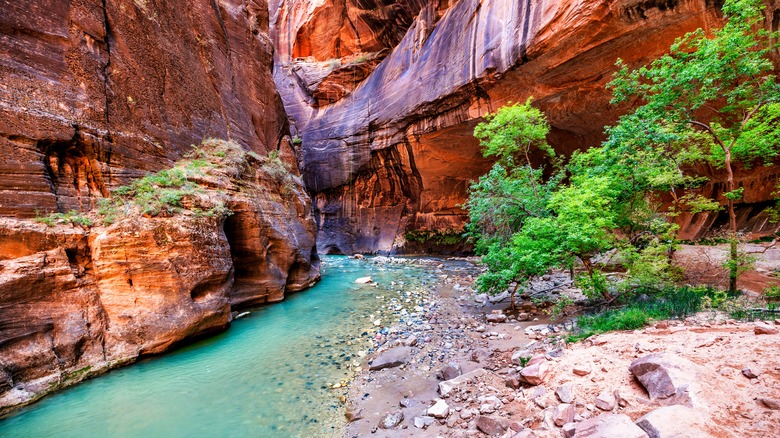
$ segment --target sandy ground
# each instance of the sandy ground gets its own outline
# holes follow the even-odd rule
[[[759,401],[759,397],[780,398],[780,335],[755,335],[752,323],[733,322],[713,313],[704,313],[688,319],[637,331],[605,334],[576,344],[566,345],[559,341],[560,334],[553,331],[544,337],[537,332],[526,333],[526,327],[550,323],[540,310],[531,315],[532,321],[489,324],[484,317],[494,309],[506,307],[507,302],[484,306],[474,303],[470,284],[472,276],[449,276],[429,292],[437,304],[425,314],[429,327],[413,333],[419,339],[407,363],[399,367],[361,373],[350,385],[347,414],[358,418],[349,424],[345,437],[387,437],[486,436],[474,425],[484,397],[494,396],[502,402],[491,416],[501,418],[511,426],[504,436],[514,436],[517,430],[532,429],[537,437],[561,437],[561,429],[552,422],[553,411],[560,403],[554,392],[560,385],[571,384],[575,395],[576,421],[604,413],[593,404],[600,393],[618,394],[620,402],[612,411],[626,414],[634,420],[658,407],[628,371],[631,361],[652,353],[664,352],[688,359],[697,365],[696,384],[691,388],[692,404],[705,427],[702,433],[717,437],[780,437],[780,410],[771,410]],[[450,415],[423,429],[414,426],[414,418],[422,415],[439,398],[437,372],[450,362],[460,364],[464,374],[481,367],[489,371],[445,398],[450,408]],[[511,363],[512,351],[530,348],[545,354],[550,369],[541,385],[509,388],[504,381],[516,374],[520,366]],[[384,416],[393,412],[403,412],[404,419],[397,427],[387,430],[378,427]],[[409,335],[407,331],[396,338],[389,335],[386,346],[399,344]],[[581,377],[573,372],[575,366],[590,369],[590,374]],[[746,367],[758,374],[758,378],[747,378],[742,371]],[[560,324],[549,327],[559,330]]]

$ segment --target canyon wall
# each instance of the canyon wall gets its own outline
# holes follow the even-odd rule
[[[490,168],[471,133],[481,117],[510,102],[523,102],[530,97],[548,115],[552,129],[550,141],[562,153],[597,145],[603,138],[603,129],[628,108],[611,108],[605,85],[610,80],[617,57],[636,67],[664,54],[676,37],[699,27],[708,29],[721,23],[718,0],[494,0],[424,1],[272,0],[271,34],[277,49],[274,76],[293,128],[302,141],[301,164],[307,186],[312,190],[319,229],[318,244],[322,252],[416,251],[431,245],[420,245],[419,236],[429,236],[433,245],[462,228],[466,215],[462,207],[469,183]],[[720,220],[716,214],[687,218],[682,237],[698,237]],[[763,206],[747,200],[741,204],[743,223],[760,228],[768,225],[753,214]],[[767,10],[767,25],[776,27],[780,17],[780,2],[773,0]],[[387,38],[387,23],[396,25],[395,37],[404,31],[403,38]],[[758,194],[759,204],[772,198],[766,187]],[[764,182],[780,173],[775,169],[760,177]],[[716,181],[711,188],[721,194],[723,185]],[[745,179],[756,179],[752,172],[744,172]],[[416,19],[407,20],[417,10]]]
[[[267,168],[263,157],[272,152],[291,165],[297,163],[286,116],[272,78],[273,48],[268,32],[268,6],[264,0],[145,0],[125,1],[103,0],[0,0],[0,309],[0,414],[62,387],[146,355],[160,353],[184,341],[228,326],[236,308],[284,299],[284,294],[308,287],[320,277],[311,202],[295,166]],[[207,137],[231,139],[251,155],[244,167],[227,169],[202,182],[201,197],[223,200],[233,214],[229,216],[196,213],[159,216],[123,215],[113,224],[47,226],[30,218],[72,211],[94,216],[99,199],[109,197],[111,190],[148,173],[167,168]]]

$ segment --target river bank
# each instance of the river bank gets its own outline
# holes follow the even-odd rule
[[[378,347],[378,353],[369,357],[365,367],[376,369],[361,372],[349,387],[347,437],[443,436],[448,437],[489,436],[526,437],[649,436],[633,422],[642,421],[645,427],[697,437],[780,436],[780,366],[775,353],[780,337],[776,326],[780,321],[737,322],[716,311],[700,313],[683,321],[661,322],[641,330],[603,334],[569,346],[561,340],[567,324],[550,322],[540,309],[529,309],[520,321],[493,312],[508,305],[476,302],[473,290],[474,272],[449,272],[443,264],[437,270],[437,284],[429,290],[431,305],[411,329],[396,325]],[[636,378],[635,362],[655,359],[661,374],[670,376],[674,397],[659,397]],[[604,427],[616,427],[610,435],[599,435]]]

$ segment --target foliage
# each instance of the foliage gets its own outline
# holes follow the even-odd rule
[[[713,302],[711,297],[718,296],[719,292],[705,287],[674,287],[670,286],[660,291],[654,290],[644,290],[653,295],[644,295],[640,298],[636,295],[622,298],[627,303],[623,307],[607,310],[578,318],[576,330],[569,337],[569,341],[573,342],[604,332],[620,330],[634,330],[645,326],[652,320],[660,320],[676,318],[684,318],[701,310],[706,302]]]
[[[90,228],[93,224],[91,219],[80,212],[75,210],[72,210],[65,213],[54,213],[44,216],[37,216],[35,220],[48,226],[54,226],[58,224],[67,224],[78,225],[85,228]]]
[[[637,191],[664,190],[673,198],[673,208],[666,213],[713,211],[721,209],[721,201],[690,191],[707,180],[693,172],[695,163],[708,163],[727,172],[727,184],[723,195],[729,215],[731,261],[728,265],[731,290],[735,290],[741,264],[738,260],[734,203],[744,196],[744,187],[737,187],[733,175],[734,162],[749,167],[755,164],[771,164],[780,151],[780,88],[773,73],[774,67],[768,55],[777,46],[771,34],[761,28],[763,4],[760,0],[727,0],[723,7],[726,24],[713,32],[711,37],[702,29],[687,34],[672,45],[669,53],[647,66],[632,71],[622,61],[618,61],[619,71],[609,86],[614,92],[613,103],[627,102],[639,97],[643,103],[634,112],[622,117],[617,125],[607,130],[609,137],[601,151],[624,165],[634,165],[637,172]]]
[[[565,173],[556,165],[552,176],[545,179],[544,168],[533,168],[531,156],[534,152],[540,152],[550,159],[554,159],[555,153],[545,140],[550,128],[543,113],[532,106],[530,98],[525,104],[516,104],[500,108],[496,113],[485,116],[485,122],[478,124],[473,134],[479,139],[485,157],[495,157],[497,161],[489,172],[470,187],[469,198],[466,205],[469,211],[469,221],[466,234],[475,241],[475,249],[481,255],[489,270],[477,279],[477,289],[494,294],[506,289],[513,281],[519,285],[535,275],[541,275],[550,268],[553,258],[544,256],[554,254],[555,233],[547,232],[547,240],[523,231],[530,221],[539,226],[539,233],[544,232],[547,224],[540,221],[552,214],[548,204]]]
[[[405,239],[410,242],[425,243],[431,243],[439,245],[456,245],[463,242],[463,233],[464,232],[452,229],[446,230],[410,230],[405,233]]]

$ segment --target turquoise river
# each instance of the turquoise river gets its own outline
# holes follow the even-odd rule
[[[284,302],[251,310],[251,314],[234,322],[226,332],[159,357],[148,359],[85,382],[55,394],[0,421],[0,437],[245,437],[298,437],[339,436],[343,433],[344,413],[340,397],[347,392],[343,389],[330,389],[333,385],[353,375],[351,370],[370,347],[371,331],[389,297],[400,297],[411,288],[423,289],[434,280],[432,270],[410,264],[381,264],[338,256],[324,256],[323,279],[313,289],[291,295]],[[354,279],[371,275],[379,287],[354,284]],[[390,315],[385,312],[383,325],[392,323]]]

